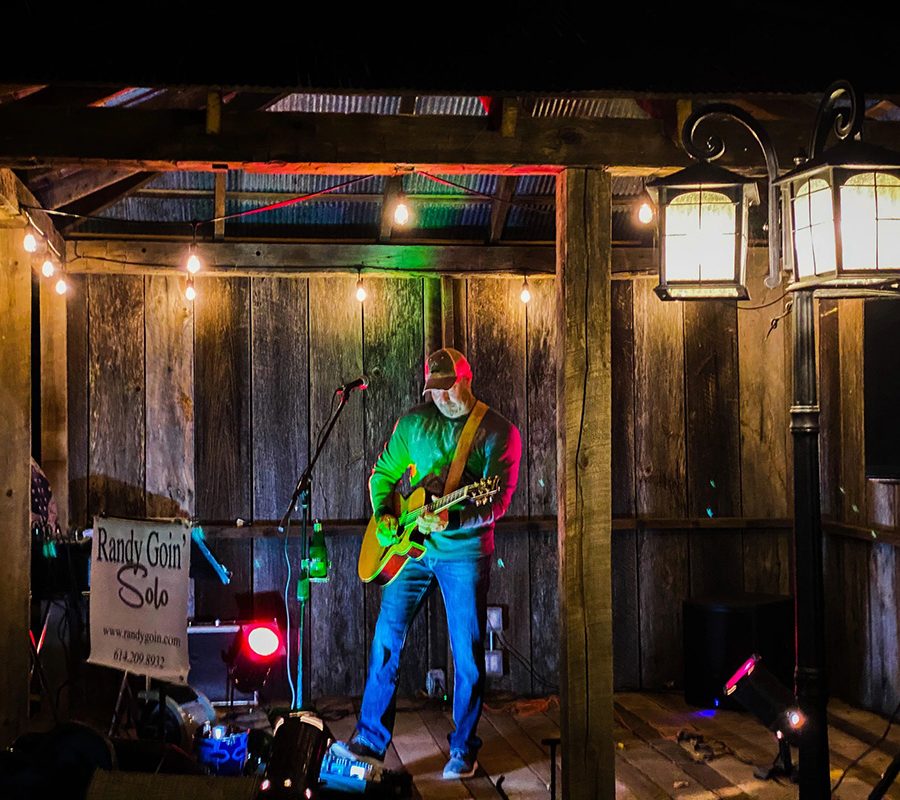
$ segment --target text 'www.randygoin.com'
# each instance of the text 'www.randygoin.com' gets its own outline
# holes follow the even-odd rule
[[[181,637],[164,635],[154,632],[114,628],[103,626],[103,634],[107,636],[120,638],[126,641],[131,641],[143,645],[152,645],[152,644],[176,647],[180,647],[182,642]]]

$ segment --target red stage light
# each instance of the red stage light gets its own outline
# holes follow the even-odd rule
[[[249,648],[254,655],[260,658],[267,658],[276,654],[283,646],[279,632],[275,625],[254,623],[246,628],[246,641]]]
[[[738,684],[743,678],[752,673],[759,657],[755,655],[746,660],[728,681],[725,686],[725,695],[730,695],[734,692]]]
[[[283,637],[277,623],[273,621],[243,623],[230,650],[222,655],[229,667],[230,680],[238,690],[248,693],[258,690],[264,685],[273,667],[284,658],[286,649]]]

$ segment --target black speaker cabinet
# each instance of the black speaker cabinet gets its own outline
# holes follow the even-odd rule
[[[734,699],[723,697],[723,686],[739,667],[755,652],[761,656],[766,667],[789,689],[793,687],[794,655],[794,598],[776,595],[746,594],[730,598],[700,598],[683,601],[684,661],[685,699],[689,704],[705,708],[742,708]]]

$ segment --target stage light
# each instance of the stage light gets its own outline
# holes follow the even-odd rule
[[[362,277],[360,276],[357,281],[356,286],[356,290],[355,295],[356,299],[360,302],[364,302],[367,297],[367,292],[364,285]]]
[[[193,275],[200,271],[201,267],[201,263],[199,257],[192,251],[187,259],[186,268],[189,273]]]
[[[60,295],[64,295],[68,289],[68,285],[66,281],[63,277],[60,277],[55,286],[55,291]]]
[[[56,270],[55,266],[52,260],[48,258],[43,262],[42,267],[42,274],[46,277],[52,277]]]
[[[283,659],[285,652],[284,640],[276,622],[254,622],[241,625],[233,644],[224,657],[229,669],[230,682],[240,691],[248,693],[259,690],[265,683],[273,667]]]
[[[188,301],[192,302],[196,299],[197,293],[192,279],[189,277],[187,284],[185,292],[185,296]]]
[[[771,767],[756,770],[757,777],[768,778],[777,774],[795,777],[791,756],[790,745],[798,745],[807,720],[805,715],[797,706],[794,694],[760,663],[760,657],[756,653],[742,664],[723,687],[725,695],[731,695],[776,735],[779,753]]]
[[[247,638],[248,645],[253,653],[262,658],[266,658],[273,655],[277,651],[281,644],[279,635],[269,627],[260,626],[254,628],[248,633]]]

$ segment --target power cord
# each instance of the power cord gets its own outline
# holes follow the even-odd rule
[[[834,787],[831,790],[831,796],[835,793],[850,770],[856,765],[865,757],[874,750],[886,739],[900,709],[900,703],[898,703],[890,717],[886,729],[880,738],[862,753],[858,756],[845,768]]]

